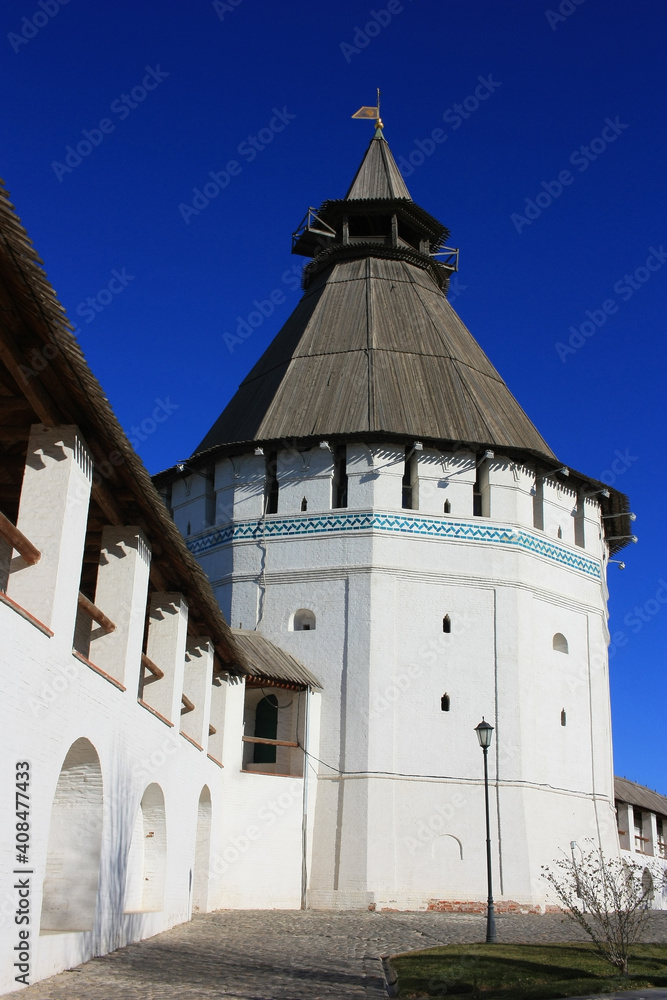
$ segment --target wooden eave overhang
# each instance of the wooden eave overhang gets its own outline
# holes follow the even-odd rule
[[[403,260],[428,272],[438,287],[446,293],[449,286],[449,280],[455,268],[439,262],[414,248],[403,246],[392,246],[368,242],[358,241],[352,244],[335,243],[320,252],[304,267],[302,275],[302,290],[308,289],[314,278],[339,261],[350,260],[357,260],[370,257],[389,260]]]
[[[91,502],[106,524],[137,525],[144,531],[152,550],[151,581],[157,590],[182,592],[187,601],[193,627],[212,640],[219,663],[232,672],[245,672],[245,661],[219,609],[207,579],[173,523],[145,467],[130,444],[96,378],[92,375],[63,309],[44,272],[42,264],[11,204],[4,184],[0,181],[0,426],[0,504],[15,516],[30,427],[36,423],[55,426],[72,424],[78,426],[92,454],[95,466]]]
[[[344,199],[326,200],[317,211],[319,217],[334,228],[340,228],[345,217],[353,214],[384,215],[395,213],[417,229],[423,230],[425,236],[430,238],[433,250],[439,249],[450,236],[450,232],[447,227],[416,203],[409,199],[384,199],[370,198],[368,199]]]
[[[246,682],[248,686],[261,687],[265,682],[274,686],[285,687],[296,690],[304,690],[308,688],[314,691],[321,690],[322,686],[316,677],[299,660],[257,631],[238,629],[231,629],[238,646],[244,651],[247,666],[248,676]]]

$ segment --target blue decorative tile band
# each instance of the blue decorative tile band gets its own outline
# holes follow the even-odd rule
[[[186,544],[196,557],[231,541],[293,537],[355,531],[371,530],[459,541],[470,541],[513,546],[545,557],[569,568],[575,569],[597,579],[601,578],[601,567],[598,561],[527,530],[484,523],[476,520],[472,522],[375,512],[330,512],[325,514],[282,517],[272,516],[262,521],[253,520],[230,523],[201,535]]]

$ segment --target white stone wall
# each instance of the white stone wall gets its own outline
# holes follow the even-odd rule
[[[76,428],[36,429],[32,433],[19,510],[18,525],[43,556],[31,567],[14,552],[8,583],[0,598],[0,661],[2,665],[2,705],[0,791],[0,931],[4,941],[25,945],[18,932],[29,931],[29,983],[135,940],[150,936],[189,918],[191,912],[230,906],[298,907],[301,903],[304,855],[312,846],[303,842],[304,779],[242,773],[244,680],[222,674],[212,684],[213,650],[206,636],[188,635],[189,609],[180,594],[152,594],[148,654],[165,676],[138,694],[151,542],[133,527],[104,529],[95,600],[117,626],[110,634],[93,625],[87,656],[72,652],[92,468],[86,446]],[[29,864],[17,860],[15,801],[16,762],[29,764]],[[0,993],[20,987],[10,948],[4,950],[0,972]],[[317,741],[318,697],[302,694],[313,701],[311,727]],[[25,904],[29,900],[29,924],[16,924]],[[196,706],[181,716],[182,693]],[[256,824],[258,837],[245,835]],[[28,879],[29,897],[20,881]]]
[[[572,841],[594,836],[609,853],[618,852],[613,800],[603,543],[598,502],[574,490],[567,477],[550,475],[502,456],[481,459],[470,452],[443,455],[432,449],[418,450],[418,510],[403,511],[401,503],[406,447],[356,443],[347,447],[348,508],[332,511],[326,504],[333,458],[325,449],[278,452],[278,514],[262,517],[262,457],[236,458],[236,481],[229,460],[220,461],[216,480],[227,499],[217,507],[235,515],[189,540],[236,626],[256,628],[304,662],[323,683],[317,793],[309,905],[425,907],[434,901],[484,901],[483,757],[473,729],[483,715],[496,728],[489,757],[496,896],[530,907],[547,903],[539,869]],[[291,631],[292,614],[302,607],[315,613],[315,630]],[[473,487],[480,482],[484,517],[473,517]],[[553,648],[556,633],[567,637],[568,653]],[[443,616],[450,615],[451,632],[443,633]],[[450,711],[440,710],[444,694],[450,697]],[[308,511],[300,511],[302,496],[308,496]],[[543,530],[534,526],[538,506]]]

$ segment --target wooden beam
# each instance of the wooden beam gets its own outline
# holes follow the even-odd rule
[[[78,596],[78,602],[79,608],[87,614],[92,619],[101,626],[104,631],[108,633],[115,631],[116,625],[92,602],[82,593],[80,592]]]
[[[34,565],[41,559],[41,553],[29,540],[5,515],[0,512],[0,535],[8,541],[19,553],[25,562],[30,566]]]
[[[12,340],[8,332],[4,332],[4,338],[0,343],[0,358],[4,363],[32,408],[41,422],[48,426],[56,426],[61,422],[59,413],[50,395],[44,388],[37,373],[33,375],[28,374],[32,370],[29,362],[18,349]]]
[[[303,684],[301,685],[285,681],[281,681],[271,678],[246,675],[246,687],[251,688],[276,688],[297,691],[302,691],[306,689],[307,685]]]
[[[24,397],[12,396],[0,396],[0,420],[6,419],[19,413],[23,413],[34,420],[34,414],[30,405]]]
[[[92,491],[92,496],[110,523],[118,526],[126,524],[126,518],[107,487],[102,483],[96,483],[93,480]]]
[[[298,742],[282,741],[263,738],[243,736],[242,738],[243,742],[275,746],[282,746],[296,748],[300,747]]]
[[[13,442],[18,441],[22,442],[28,439],[30,432],[30,424],[14,425],[0,424],[0,440]]]
[[[179,589],[171,586],[161,571],[153,561],[151,561],[150,572],[150,580],[157,591],[169,593],[175,589]]]
[[[164,678],[164,671],[160,668],[144,653],[141,654],[141,665],[152,674],[152,679],[158,680]]]
[[[181,698],[181,702],[183,706],[181,710],[181,715],[187,714],[189,712],[193,711],[195,707],[194,703],[183,694]]]

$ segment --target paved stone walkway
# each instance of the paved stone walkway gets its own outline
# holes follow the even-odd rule
[[[485,918],[475,915],[434,913],[389,913],[275,910],[271,911],[221,911],[204,915],[152,938],[130,946],[12,994],[21,1000],[232,1000],[362,1000],[379,1000],[386,997],[379,955],[444,944],[484,941]],[[552,942],[576,939],[576,928],[559,915],[511,915],[497,915],[498,941]],[[667,912],[654,914],[647,939],[667,942]],[[667,990],[617,995],[625,996],[667,999]]]

